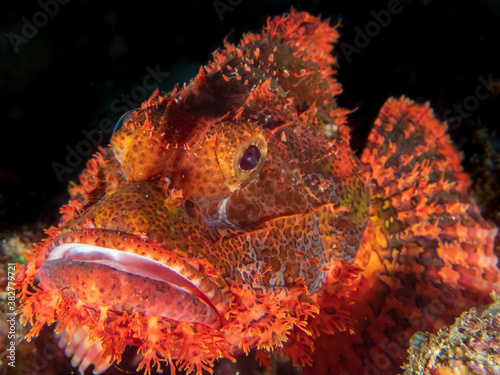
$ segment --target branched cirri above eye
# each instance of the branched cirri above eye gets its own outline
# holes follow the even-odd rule
[[[114,135],[117,131],[121,129],[125,123],[129,121],[134,115],[134,111],[138,111],[140,108],[137,108],[130,110],[121,116],[120,118],[117,122],[113,131],[112,135]]]
[[[260,160],[261,156],[260,150],[259,150],[257,146],[254,145],[250,145],[244,152],[240,160],[240,168],[243,170],[248,171],[254,169],[258,164]]]

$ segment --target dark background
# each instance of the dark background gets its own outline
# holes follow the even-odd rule
[[[244,31],[258,32],[268,17],[282,14],[293,6],[341,23],[341,41],[355,47],[356,26],[362,29],[374,18],[370,12],[388,8],[386,1],[281,1],[219,0],[218,5],[228,4],[227,10],[218,15],[213,1],[72,1],[60,6],[55,15],[37,19],[43,24],[35,35],[23,35],[23,26],[43,9],[39,2],[9,2],[0,13],[0,229],[4,230],[34,219],[42,213],[53,212],[67,200],[66,187],[69,180],[78,178],[83,162],[59,179],[53,168],[54,161],[65,165],[68,148],[74,149],[85,137],[82,131],[96,129],[103,119],[118,120],[122,113],[113,109],[112,102],[141,84],[149,66],[154,70],[157,65],[169,76],[160,83],[161,90],[170,91],[176,82],[187,82],[211,57],[211,53],[222,44],[224,37],[236,44]],[[390,22],[366,47],[346,58],[338,48],[335,52],[340,63],[339,78],[345,90],[338,100],[341,106],[358,109],[351,117],[355,149],[360,149],[370,125],[387,97],[404,95],[422,102],[430,101],[438,118],[476,92],[479,76],[500,79],[500,3],[496,1],[400,0],[403,12],[393,16]],[[456,145],[466,153],[466,167],[475,168],[468,161],[484,152],[484,147],[471,141],[471,134],[479,127],[485,127],[493,149],[498,145],[493,133],[499,124],[499,97],[498,93],[485,100],[463,121],[453,121],[450,131]],[[14,48],[11,42],[15,35],[27,38]],[[110,137],[106,135],[101,145],[106,145]]]

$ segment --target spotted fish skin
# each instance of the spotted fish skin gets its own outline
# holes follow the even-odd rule
[[[467,196],[468,177],[460,169],[460,158],[445,134],[445,126],[432,117],[430,109],[404,98],[388,100],[378,117],[360,160],[352,153],[347,118],[349,111],[338,107],[334,98],[342,91],[336,79],[332,44],[339,38],[335,27],[304,12],[294,12],[268,21],[261,34],[245,34],[238,46],[226,43],[190,83],[167,94],[157,91],[114,132],[109,147],[97,153],[80,176],[80,184],[70,185],[71,202],[61,208],[64,220],[27,254],[28,263],[19,275],[23,323],[34,324],[27,338],[35,337],[43,326],[55,322],[65,341],[78,336],[68,353],[85,353],[73,361],[82,368],[93,363],[103,372],[108,362],[119,361],[126,345],[136,345],[143,358],[139,366],[147,373],[160,362],[198,373],[212,370],[216,358],[232,358],[256,346],[259,360],[265,363],[272,352],[282,353],[298,365],[307,365],[304,371],[359,373],[370,371],[375,351],[398,336],[399,352],[383,370],[395,372],[403,359],[409,334],[423,326],[412,321],[446,322],[466,307],[465,298],[473,304],[489,300],[488,291],[498,282],[498,270],[491,250],[496,230],[482,218]],[[439,304],[439,311],[427,313],[429,302],[445,289],[458,298]],[[328,354],[334,344],[335,354]]]
[[[444,325],[450,325],[465,310],[491,302],[490,292],[500,290],[498,261],[494,253],[494,244],[497,228],[482,218],[478,208],[468,196],[469,179],[461,167],[462,156],[452,145],[446,132],[447,126],[435,118],[428,104],[420,105],[406,98],[391,98],[385,103],[376,120],[361,158],[370,187],[371,197],[369,222],[355,262],[364,270],[362,274],[365,285],[356,301],[345,308],[354,322],[354,335],[344,332],[335,333],[336,340],[324,334],[317,339],[313,365],[305,370],[306,374],[326,373],[353,374],[401,374],[413,333],[429,331],[434,332]]]

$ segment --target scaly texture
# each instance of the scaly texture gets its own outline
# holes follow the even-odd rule
[[[370,219],[355,263],[363,269],[364,288],[359,299],[345,308],[355,323],[354,336],[342,331],[333,337],[323,336],[317,340],[314,365],[309,373],[325,373],[332,370],[342,374],[398,374],[405,358],[410,338],[416,331],[435,331],[445,324],[449,324],[464,310],[490,301],[489,292],[500,288],[497,260],[493,252],[493,243],[497,230],[480,216],[478,207],[473,204],[466,193],[470,183],[460,166],[461,156],[453,147],[446,133],[446,126],[434,118],[428,106],[418,105],[407,99],[389,99],[380,112],[361,158],[371,184]]]
[[[71,201],[61,209],[64,221],[26,255],[28,262],[19,275],[22,321],[33,326],[27,338],[35,337],[44,325],[58,322],[57,329],[69,343],[67,353],[82,370],[93,362],[101,373],[109,362],[119,361],[126,345],[136,345],[143,357],[139,367],[148,372],[161,361],[198,374],[211,369],[217,357],[231,358],[256,346],[259,361],[266,363],[271,351],[291,358],[294,363],[312,366],[321,371],[364,373],[371,370],[369,362],[383,346],[398,340],[397,353],[384,368],[384,373],[397,372],[411,333],[422,327],[436,329],[472,304],[484,302],[499,278],[491,242],[497,230],[483,220],[467,196],[468,179],[460,170],[460,158],[445,134],[445,126],[433,118],[429,109],[405,99],[390,99],[380,113],[360,162],[351,152],[346,117],[349,111],[337,107],[334,97],[342,91],[334,76],[335,61],[331,54],[338,31],[314,16],[293,12],[269,21],[261,34],[246,34],[238,47],[227,43],[189,84],[165,94],[157,92],[114,130],[109,149],[102,149],[88,163],[77,184],[70,185]],[[427,311],[431,301],[436,301],[436,310]]]

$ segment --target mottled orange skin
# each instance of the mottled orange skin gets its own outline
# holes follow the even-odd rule
[[[351,328],[356,334],[351,336],[348,332],[335,333],[335,339],[323,335],[315,343],[316,349],[312,367],[306,369],[305,374],[329,373],[348,374],[399,374],[406,359],[410,338],[416,331],[435,331],[446,324],[452,324],[462,311],[491,301],[489,292],[500,289],[498,268],[493,243],[497,229],[481,217],[478,207],[472,203],[467,193],[470,182],[460,165],[462,157],[453,147],[446,132],[446,125],[435,119],[428,105],[418,105],[407,99],[389,99],[380,112],[361,157],[371,189],[370,218],[355,263],[364,270],[362,274],[364,286],[355,302],[346,308],[354,324]]]
[[[23,321],[34,325],[28,338],[36,336],[43,325],[59,322],[57,331],[88,327],[90,339],[102,343],[106,357],[119,361],[126,344],[138,345],[144,358],[140,365],[149,371],[151,364],[163,360],[198,373],[212,367],[214,359],[233,356],[257,346],[262,362],[273,350],[289,357],[297,364],[312,365],[311,373],[366,373],[381,346],[397,339],[400,349],[382,373],[397,373],[411,334],[417,330],[437,328],[471,304],[483,303],[500,276],[491,249],[496,230],[483,219],[467,195],[468,178],[461,172],[459,156],[445,134],[445,126],[433,118],[428,108],[404,99],[388,101],[375,124],[360,163],[350,150],[346,111],[337,107],[334,97],[342,91],[334,78],[332,44],[339,37],[335,28],[306,13],[294,13],[271,20],[261,34],[246,34],[238,47],[227,43],[189,84],[168,94],[155,93],[112,137],[111,146],[93,157],[80,177],[81,184],[69,187],[72,199],[62,210],[64,222],[27,256],[29,262],[20,275]],[[212,308],[198,298],[145,277],[63,259],[53,263],[44,261],[57,245],[71,243],[95,245],[143,256],[171,266],[195,284],[211,300]],[[251,146],[260,154],[249,169],[240,160]],[[149,301],[165,294],[173,303]],[[43,286],[32,289],[36,275],[41,276]],[[427,312],[431,301],[437,301],[439,310]],[[134,288],[105,288],[112,285],[134,284]],[[440,300],[443,290],[456,297]],[[139,294],[147,289],[149,303]],[[407,323],[429,321],[434,324]]]

